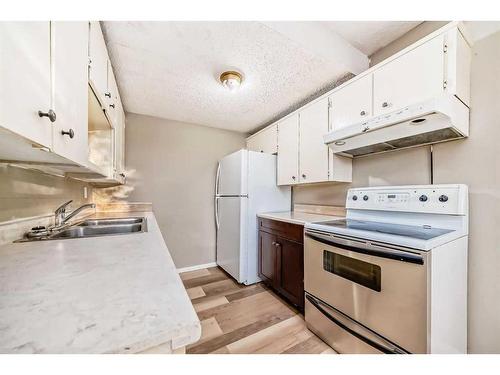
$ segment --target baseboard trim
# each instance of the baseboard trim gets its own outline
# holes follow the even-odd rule
[[[217,265],[216,262],[210,262],[212,263],[203,264],[192,266],[180,268],[177,269],[177,272],[180,273],[186,272],[193,271],[206,268],[214,267]]]

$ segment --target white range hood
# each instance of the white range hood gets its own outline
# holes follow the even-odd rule
[[[469,108],[454,96],[447,95],[421,103],[403,108],[393,112],[375,117],[367,121],[343,127],[332,131],[324,136],[324,142],[337,154],[355,157],[422,145],[435,143],[467,137],[469,132]]]

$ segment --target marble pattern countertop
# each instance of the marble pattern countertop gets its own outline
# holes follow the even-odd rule
[[[172,350],[182,347],[198,340],[201,334],[200,323],[182,283],[152,212],[139,213],[124,213],[120,216],[146,216],[148,232],[124,235],[9,244],[0,247],[0,353],[130,353],[139,352],[161,344],[169,343]],[[97,216],[112,216],[101,213]]]
[[[328,221],[340,219],[345,218],[342,216],[337,216],[317,214],[295,211],[287,211],[283,212],[277,212],[263,213],[257,214],[258,217],[281,221],[296,224],[303,225],[306,223]]]

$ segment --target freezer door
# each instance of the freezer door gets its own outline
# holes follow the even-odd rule
[[[226,156],[220,160],[217,176],[218,176],[218,180],[216,184],[217,188],[216,195],[221,196],[235,196],[248,194],[247,189],[247,176],[248,150],[240,150],[236,152]]]
[[[240,197],[222,197],[217,199],[218,216],[217,245],[217,264],[221,267],[236,280],[241,283],[246,282],[246,265],[245,261],[246,257],[246,232],[245,228],[246,222],[246,208],[248,198]]]

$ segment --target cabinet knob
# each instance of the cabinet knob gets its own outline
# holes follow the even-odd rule
[[[306,175],[304,174],[302,174],[302,178],[306,178]]]
[[[295,180],[297,178],[294,176],[292,176],[292,179]]]
[[[389,107],[389,103],[387,102],[383,102],[382,105],[383,108]]]
[[[366,111],[362,110],[360,113],[360,116],[365,116],[366,115]]]
[[[68,135],[71,139],[74,138],[74,134],[75,134],[73,130],[74,129],[70,129],[67,131],[62,130],[61,133],[63,135]]]
[[[110,104],[109,106],[114,109],[115,108],[115,104]]]
[[[106,95],[105,96],[109,98],[111,98],[111,94],[112,93],[108,92],[104,94]]]
[[[367,132],[370,128],[367,126],[363,128],[362,131],[363,132]]]
[[[124,173],[120,173],[119,175],[124,178],[125,178],[125,174]]]
[[[55,122],[56,120],[56,113],[51,109],[50,108],[48,112],[46,112],[38,111],[39,118],[40,117],[48,117],[51,122]]]

